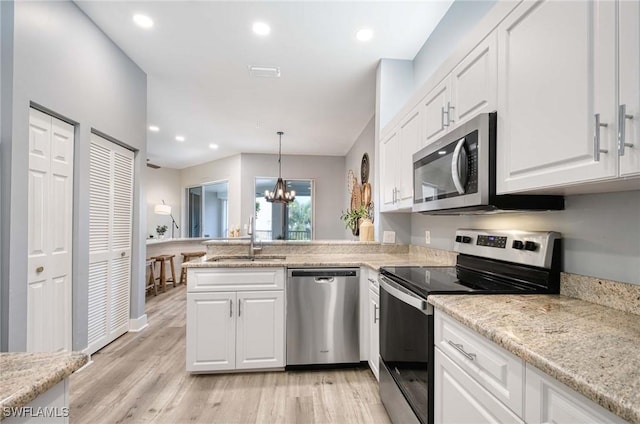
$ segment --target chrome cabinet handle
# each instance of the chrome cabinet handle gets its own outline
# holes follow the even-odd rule
[[[233,303],[232,299],[229,299],[230,309],[230,317],[233,317]]]
[[[594,138],[594,162],[600,162],[600,153],[608,153],[608,149],[600,149],[600,141],[601,143],[600,134],[600,127],[608,127],[608,123],[600,123],[600,113],[594,115],[595,119]]]
[[[455,109],[455,107],[450,105],[450,102],[447,102],[447,118],[448,126],[453,122],[455,122],[454,119],[451,119],[451,110],[454,109]]]
[[[241,315],[241,306],[242,304],[241,299],[238,299],[238,317],[242,316]]]
[[[376,280],[371,278],[367,278],[370,283],[375,284],[377,281]]]
[[[457,344],[453,342],[450,340],[448,340],[448,344],[455,348],[458,351],[464,356],[468,359],[472,361],[476,359],[476,354],[466,352],[462,344]]]
[[[619,156],[623,156],[625,153],[625,147],[634,148],[634,144],[625,142],[626,136],[626,120],[629,119],[629,120],[633,119],[633,115],[626,114],[626,104],[621,104],[623,105],[619,105],[618,122],[618,152]]]
[[[468,157],[464,148],[465,138],[463,138],[458,141],[453,153],[451,165],[451,172],[454,185],[459,194],[465,194],[465,187],[467,180]],[[462,166],[462,174],[460,164],[462,160]]]
[[[373,323],[375,324],[379,321],[378,310],[379,312],[379,307],[376,305],[374,305],[374,319]]]
[[[448,126],[448,117],[447,119],[447,123],[445,123],[445,112],[446,114],[445,109],[443,105],[441,108],[441,129],[443,129]]]

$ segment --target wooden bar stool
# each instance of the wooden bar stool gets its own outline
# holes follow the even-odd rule
[[[154,260],[151,258],[146,258],[146,269],[147,279],[146,290],[149,291],[153,288],[153,293],[155,297],[157,293],[156,279],[154,268]]]
[[[160,269],[160,273],[159,277],[156,277],[160,284],[163,292],[166,292],[166,284],[172,281],[174,288],[176,285],[175,266],[173,258],[176,256],[174,255],[161,255],[150,258],[156,261],[159,265]],[[166,267],[168,261],[170,263],[171,271],[171,278],[168,277]]]
[[[183,257],[183,263],[187,262],[199,257],[205,256],[206,252],[200,252],[193,252],[181,253]],[[179,284],[186,284],[187,280],[187,269],[183,267],[181,269],[181,275]]]

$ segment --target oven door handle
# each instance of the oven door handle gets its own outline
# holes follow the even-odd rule
[[[379,278],[380,287],[394,297],[400,300],[404,303],[417,309],[427,315],[431,315],[433,312],[432,306],[424,299],[410,292],[391,280],[381,275]]]

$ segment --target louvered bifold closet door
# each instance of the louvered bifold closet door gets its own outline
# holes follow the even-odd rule
[[[133,194],[133,154],[134,153],[92,133],[90,147],[90,226],[89,247],[90,263],[89,267],[88,352],[93,353],[126,332],[129,327],[129,313],[131,270],[131,249]]]

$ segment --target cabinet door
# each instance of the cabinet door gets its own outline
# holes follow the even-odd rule
[[[422,108],[424,134],[421,147],[425,147],[435,141],[440,137],[448,130],[449,120],[447,116],[449,112],[450,98],[450,87],[451,79],[448,77],[432,90],[421,102]]]
[[[451,114],[452,126],[457,126],[467,121],[480,113],[491,112],[496,109],[497,85],[497,33],[493,32],[474,49],[452,72],[451,95],[451,103],[453,107]]]
[[[187,371],[203,371],[230,370],[235,368],[236,327],[235,314],[236,294],[229,292],[214,292],[210,293],[187,293],[187,332],[186,367]]]
[[[554,423],[559,424],[584,423],[625,423],[626,421],[608,411],[527,363],[526,372],[526,390],[525,394],[527,401],[525,412],[525,421],[530,424]]]
[[[434,422],[442,424],[453,423],[524,423],[521,419],[494,397],[466,373],[438,348],[435,348],[434,397]]]
[[[284,367],[284,291],[265,291],[263,292],[237,292],[237,326],[236,369]]]
[[[373,291],[369,290],[369,356],[368,363],[376,379],[379,380],[379,318],[380,314],[379,299],[379,295]]]
[[[420,129],[420,118],[419,107],[415,107],[405,118],[400,125],[400,159],[397,166],[397,191],[396,198],[399,208],[410,208],[413,203],[413,154],[421,148],[420,138],[421,134]]]
[[[624,148],[624,153],[620,150],[620,176],[628,176],[640,173],[640,23],[640,1],[619,1],[619,10],[619,103],[625,107],[625,117],[619,116],[621,126],[624,119],[624,140],[619,141],[627,144]]]
[[[615,103],[615,3],[607,1],[572,2],[555,1],[523,2],[498,28],[499,45],[498,84],[498,154],[497,189],[499,193],[526,191],[612,177],[617,174]],[[604,126],[596,128],[596,113]],[[599,133],[599,149],[596,141]]]
[[[399,134],[399,128],[396,128],[383,139],[380,145],[380,154],[381,168],[380,183],[382,191],[381,194],[381,202],[382,204],[381,211],[387,211],[396,209],[396,176],[398,152]]]

